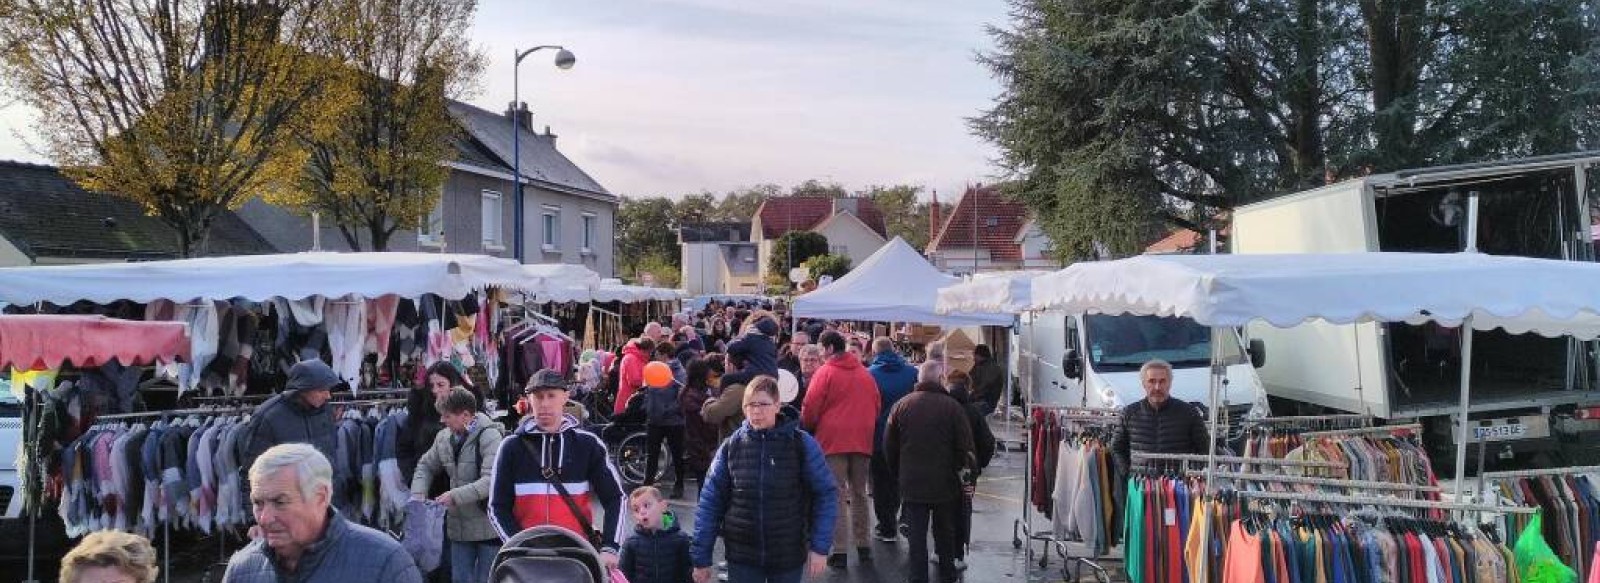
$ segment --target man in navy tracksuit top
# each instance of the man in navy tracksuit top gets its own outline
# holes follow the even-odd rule
[[[624,491],[618,474],[601,439],[593,433],[580,429],[577,419],[563,413],[568,394],[564,379],[557,372],[546,369],[535,374],[525,390],[531,417],[524,419],[514,434],[502,442],[494,467],[489,504],[491,521],[503,541],[519,532],[536,525],[558,525],[586,537],[582,524],[586,521],[602,530],[602,539],[597,546],[607,567],[617,567],[621,532],[619,527],[624,511]],[[604,510],[604,524],[594,521],[590,501],[597,498]],[[582,515],[582,520],[552,484],[559,480]]]

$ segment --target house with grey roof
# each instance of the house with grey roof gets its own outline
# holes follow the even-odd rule
[[[177,231],[155,217],[146,215],[139,204],[129,199],[83,189],[54,166],[0,160],[0,267],[126,261],[141,261],[179,258]],[[214,220],[206,256],[274,253],[274,247],[233,212],[222,210]]]
[[[390,250],[477,253],[514,258],[513,119],[520,134],[520,153],[524,203],[524,263],[580,263],[609,278],[614,272],[615,216],[620,200],[557,149],[557,137],[546,128],[543,133],[533,130],[531,113],[525,105],[499,114],[463,102],[451,101],[449,110],[463,130],[455,139],[454,159],[440,162],[452,170],[442,186],[439,203],[424,224],[418,225],[414,236],[397,235],[390,241]],[[312,219],[254,199],[237,212],[258,233],[281,251],[307,251],[313,246]],[[322,225],[319,244],[323,250],[349,250],[335,226]]]

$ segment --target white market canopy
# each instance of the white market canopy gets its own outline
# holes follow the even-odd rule
[[[1032,280],[1052,272],[1032,270],[1028,271],[1012,271],[976,274],[971,280],[939,289],[935,306],[937,312],[943,314],[968,312],[985,313],[1015,313],[1026,311],[1032,305]]]
[[[684,299],[687,295],[685,291],[677,289],[628,285],[622,284],[619,280],[610,278],[602,279],[592,271],[577,265],[563,265],[559,273],[569,276],[565,285],[548,287],[533,295],[532,303],[567,302],[610,302],[635,303],[647,301],[668,301]],[[554,265],[529,265],[528,268],[545,268],[554,269]],[[580,269],[588,274],[580,278],[572,268]]]
[[[392,294],[410,298],[432,293],[457,300],[480,288],[496,287],[533,292],[560,282],[529,273],[513,260],[480,255],[385,252],[346,253],[310,252],[302,253],[216,257],[151,262],[0,268],[0,301],[21,304],[41,302],[67,304],[82,300],[103,304],[121,300],[139,301],[243,298],[257,302],[277,298],[296,300],[313,296],[336,297],[352,294],[369,298]]]
[[[801,296],[794,301],[793,310],[796,317],[847,320],[922,323],[948,326],[989,325],[1007,326],[1012,323],[1011,315],[963,313],[941,314],[934,310],[939,289],[959,283],[959,278],[941,272],[901,238],[896,237],[841,278],[833,283]]]
[[[1600,264],[1468,253],[1439,254],[1370,252],[1341,254],[1217,255],[1148,255],[1113,261],[1079,263],[1032,281],[1032,308],[1081,313],[1133,314],[1189,317],[1203,325],[1233,327],[1261,320],[1277,327],[1291,327],[1314,319],[1336,324],[1394,321],[1418,324],[1429,320],[1453,327],[1470,315],[1473,329],[1594,339],[1600,336]]]
[[[523,270],[529,275],[551,283],[540,288],[534,295],[538,303],[549,302],[590,301],[594,290],[602,281],[598,273],[582,265],[558,263],[524,265]]]

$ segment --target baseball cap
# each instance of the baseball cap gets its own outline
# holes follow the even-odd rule
[[[568,390],[567,379],[557,371],[550,369],[541,369],[533,375],[525,386],[523,392],[525,394],[530,394],[538,390],[553,389]]]

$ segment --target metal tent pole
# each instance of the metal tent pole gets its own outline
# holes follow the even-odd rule
[[[1221,380],[1226,373],[1226,368],[1222,363],[1220,348],[1222,339],[1221,328],[1212,327],[1211,332],[1211,369],[1208,400],[1208,445],[1206,453],[1206,462],[1205,477],[1207,494],[1213,494],[1215,490],[1216,453],[1218,410],[1218,398],[1220,391]]]
[[[1473,330],[1472,324],[1473,318],[1470,312],[1462,319],[1459,329],[1461,334],[1461,360],[1459,406],[1457,424],[1457,434],[1454,496],[1460,502],[1464,484],[1466,451],[1471,439],[1469,432],[1470,388]],[[1477,253],[1477,220],[1479,213],[1479,197],[1477,191],[1471,191],[1469,195],[1466,222],[1465,253]]]

